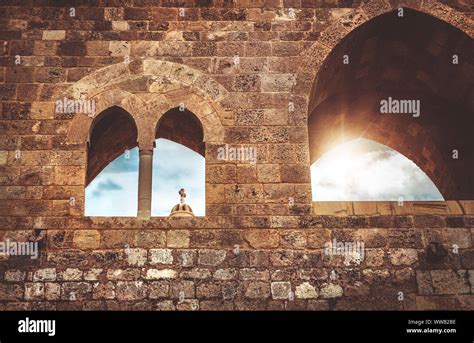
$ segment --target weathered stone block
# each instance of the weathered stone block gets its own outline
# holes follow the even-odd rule
[[[417,250],[413,249],[389,249],[388,255],[389,255],[390,262],[394,265],[411,265],[418,261],[418,254]]]
[[[432,270],[431,275],[434,292],[436,294],[455,294],[470,293],[470,287],[467,278],[467,270],[458,270],[457,272],[452,270]]]
[[[159,230],[153,229],[155,230],[142,230],[138,231],[135,235],[135,239],[137,247],[146,248],[152,248],[165,247],[166,243],[166,234],[164,230]]]
[[[291,287],[291,283],[289,282],[272,282],[271,285],[271,290],[272,298],[275,299],[289,299],[291,296],[291,291],[292,293]]]
[[[155,282],[150,282],[148,285],[148,290],[149,292],[148,297],[151,299],[168,298],[169,294],[169,284],[166,282],[153,281]]]
[[[320,296],[324,299],[326,299],[340,297],[343,295],[343,290],[341,286],[337,284],[330,283],[326,283],[321,286],[320,291]]]
[[[60,300],[60,297],[61,287],[59,283],[51,283],[47,282],[46,284],[45,282],[45,289],[44,291],[45,295],[45,299],[51,301],[55,301]]]
[[[270,278],[269,271],[267,270],[259,270],[252,268],[243,268],[241,269],[240,270],[240,278],[243,280],[253,280],[268,281]]]
[[[132,300],[140,300],[144,299],[147,295],[147,286],[144,282],[140,281],[135,281],[131,282],[125,281],[119,281],[116,285],[116,298],[119,300],[131,301]]]
[[[193,281],[187,281],[182,280],[178,281],[174,281],[171,283],[170,292],[170,297],[174,299],[179,299],[181,303],[185,299],[194,298],[195,296],[195,285]]]
[[[276,183],[281,182],[280,173],[280,165],[278,164],[261,164],[257,165],[257,178],[259,182],[270,183]]]
[[[59,273],[59,275],[58,279],[64,281],[79,281],[82,279],[83,275],[83,271],[79,270],[81,269],[73,268],[68,268],[64,271]]]
[[[294,74],[272,74],[270,75],[265,75],[262,79],[262,85],[261,90],[264,92],[281,92],[290,91],[295,84],[296,79]]]
[[[61,284],[61,300],[67,300],[71,301],[82,300],[86,300],[90,298],[92,291],[92,287],[90,283],[84,282],[65,282]]]
[[[134,266],[142,266],[146,263],[147,259],[147,250],[140,248],[128,248],[124,250],[127,257],[128,264]]]
[[[377,266],[382,266],[384,263],[385,254],[385,250],[380,248],[376,248],[378,249],[366,249],[365,252],[365,261],[367,265],[372,267]]]
[[[457,228],[448,228],[442,231],[444,232],[445,243],[451,246],[451,247],[455,245],[459,248],[463,249],[465,248],[469,248],[472,246],[471,237],[471,233],[469,229]]]
[[[26,272],[19,270],[6,270],[4,276],[5,281],[10,282],[20,282],[24,280],[26,275]]]
[[[0,300],[5,301],[16,301],[23,300],[24,294],[24,287],[18,284],[1,284],[0,282]]]
[[[32,83],[33,81],[33,68],[29,67],[20,67],[16,66],[7,69],[5,75],[5,81],[8,83]],[[17,119],[22,119],[21,117]]]
[[[219,283],[211,282],[207,282],[202,284],[201,284],[196,287],[196,297],[200,299],[219,298],[223,297],[222,296],[222,292],[221,287]]]
[[[44,269],[39,269],[34,273],[33,277],[33,281],[55,281],[57,276],[56,269],[54,268],[42,268]]]
[[[300,230],[282,230],[280,235],[281,239],[280,238],[281,246],[282,248],[291,249],[303,249],[305,248],[307,244],[307,240],[304,232]]]
[[[180,277],[184,278],[185,279],[206,279],[211,277],[211,273],[209,270],[200,268],[196,268],[189,270],[185,270],[181,272]]]
[[[45,40],[64,40],[66,36],[66,31],[64,30],[44,30],[42,34],[42,39]]]
[[[171,248],[187,248],[189,247],[190,239],[190,232],[187,230],[172,230],[167,232],[167,246]]]
[[[260,298],[265,299],[269,297],[270,295],[270,285],[266,282],[250,282],[247,287],[245,291],[245,297],[249,298],[258,299]]]
[[[276,230],[258,229],[253,230],[249,230],[244,233],[244,236],[250,246],[256,249],[277,248],[279,245],[280,238],[278,233]]]
[[[219,269],[214,272],[213,277],[218,280],[232,280],[237,278],[238,273],[236,269],[232,268],[228,268],[224,269]]]
[[[156,269],[148,269],[146,273],[145,278],[148,280],[171,279],[172,279],[177,277],[177,273],[175,270],[169,269],[164,269],[160,270]]]
[[[108,269],[107,272],[107,279],[110,280],[117,281],[115,280],[126,281],[132,281],[137,279],[140,277],[141,273],[140,269],[132,268],[129,268],[125,269]]]
[[[115,285],[111,282],[102,283],[100,282],[95,282],[93,285],[93,294],[92,298],[95,299],[114,299],[116,295],[115,292]]]
[[[111,41],[109,44],[109,51],[111,56],[130,56],[130,44],[129,42],[121,41]]]
[[[433,294],[433,288],[431,279],[431,275],[429,271],[417,271],[416,274],[416,279],[418,287],[418,290],[419,294],[426,295]]]
[[[172,264],[173,262],[172,250],[170,249],[150,249],[149,252],[149,256],[150,264],[154,265],[155,264]]]
[[[38,283],[34,282],[36,283],[26,283],[25,286],[25,290],[24,297],[25,295],[25,300],[42,300],[44,297],[44,284],[42,283]]]
[[[313,298],[317,298],[318,297],[318,293],[315,287],[308,282],[304,282],[296,287],[295,294],[296,298],[305,299]]]
[[[178,260],[179,264],[183,267],[190,267],[194,265],[197,257],[197,253],[195,251],[191,250],[183,250],[178,252]]]
[[[222,250],[200,250],[199,253],[199,258],[198,260],[199,264],[204,265],[213,266],[217,266],[223,263],[226,257],[226,251]]]
[[[370,283],[375,282],[380,282],[385,280],[389,278],[390,276],[390,272],[386,269],[364,269],[362,272],[362,277]]]
[[[470,269],[474,269],[474,250],[466,250],[461,252],[461,263],[463,267],[463,268]]]

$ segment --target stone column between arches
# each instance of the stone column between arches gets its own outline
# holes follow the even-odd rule
[[[139,169],[138,192],[138,204],[137,217],[142,220],[146,220],[150,219],[151,215],[152,180],[153,156],[153,150],[149,149],[139,149]]]

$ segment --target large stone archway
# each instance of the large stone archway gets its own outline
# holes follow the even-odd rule
[[[330,53],[343,38],[358,27],[375,17],[389,12],[400,7],[408,8],[416,10],[442,20],[470,36],[473,37],[474,33],[474,23],[472,19],[464,13],[457,11],[453,8],[433,0],[409,2],[411,1],[398,1],[394,2],[385,0],[370,0],[372,1],[362,2],[360,6],[353,9],[349,8],[339,10],[331,19],[332,23],[320,33],[320,38],[308,49],[302,53],[301,58],[302,62],[296,74],[296,82],[292,90],[296,94],[300,94],[308,99],[317,74],[323,63]]]
[[[474,67],[471,63],[474,53],[472,38],[465,32],[428,14],[404,7],[404,17],[399,17],[396,10],[379,15],[359,26],[342,38],[322,60],[324,50],[311,59],[311,70],[318,70],[308,101],[308,125],[311,163],[336,144],[359,137],[367,138],[391,147],[415,162],[434,182],[446,199],[469,199],[474,197],[472,176],[467,171],[473,168],[472,155],[469,147],[474,144],[468,128],[473,111],[471,102],[473,83],[469,76]],[[381,116],[380,101],[387,98],[402,99],[417,99],[423,105],[420,119],[398,114]],[[465,22],[454,15],[450,21],[464,29]],[[353,11],[352,16],[366,17],[362,8]],[[462,158],[452,158],[459,151],[465,152]],[[459,63],[452,63],[454,57],[462,59]],[[428,6],[427,11],[439,13]]]

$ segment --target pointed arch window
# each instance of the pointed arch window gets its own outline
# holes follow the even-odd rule
[[[200,121],[191,111],[181,108],[173,108],[165,113],[157,124],[155,145],[153,157],[152,215],[159,216],[168,216],[171,209],[177,202],[179,189],[185,188],[187,196],[186,201],[191,207],[196,216],[205,216],[205,145],[203,141],[203,130]]]
[[[137,212],[138,166],[137,128],[131,115],[120,107],[111,107],[98,115],[94,120],[91,127],[88,144],[85,201],[85,216],[135,216]]]
[[[138,149],[137,130],[132,116],[119,107],[112,107],[98,115],[92,123],[88,147],[88,159],[85,196],[85,216],[136,216],[145,219],[155,216],[168,216],[171,210],[178,201],[178,191],[182,188],[186,189],[187,201],[196,216],[205,216],[205,149],[202,126],[199,120],[192,112],[175,108],[166,112],[156,125],[154,148],[146,149]]]

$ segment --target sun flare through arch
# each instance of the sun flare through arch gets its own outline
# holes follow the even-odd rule
[[[398,152],[386,146],[370,140],[359,138],[338,145],[321,156],[311,167],[311,175],[313,195],[313,201],[398,201],[402,199],[408,201],[440,201],[444,200],[443,196],[430,178],[412,161]]]

